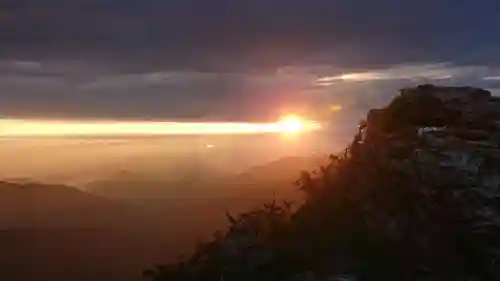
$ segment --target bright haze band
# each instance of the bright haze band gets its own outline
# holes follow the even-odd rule
[[[270,123],[228,122],[175,122],[117,121],[56,121],[20,119],[6,119],[0,120],[0,137],[50,137],[93,136],[129,136],[133,135],[142,136],[187,135],[220,135],[243,134],[291,134],[317,130],[322,127],[319,123],[312,121],[304,120],[298,117],[290,115],[282,118],[276,122]]]

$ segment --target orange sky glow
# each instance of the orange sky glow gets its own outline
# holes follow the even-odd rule
[[[277,122],[269,123],[229,122],[169,122],[123,121],[56,121],[20,119],[0,119],[0,137],[53,137],[76,136],[119,136],[142,135],[146,136],[177,135],[219,135],[242,134],[293,134],[297,133],[317,130],[321,128],[320,124],[316,122],[303,119],[293,115],[281,117]]]

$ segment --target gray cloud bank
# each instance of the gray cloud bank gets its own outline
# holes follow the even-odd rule
[[[497,33],[500,22],[500,12],[498,0],[461,1],[445,0],[397,1],[389,0],[256,0],[238,1],[216,0],[172,0],[168,1],[150,0],[137,1],[123,0],[24,0],[4,0],[0,5],[0,53],[11,56],[22,55],[70,58],[76,56],[98,59],[135,61],[138,67],[147,63],[169,68],[190,67],[205,68],[246,69],[251,68],[266,69],[285,64],[314,63],[325,62],[343,67],[357,66],[361,67],[423,61],[451,61],[470,64],[492,64],[500,62],[496,53],[500,44]]]
[[[173,118],[224,120],[271,120],[286,112],[299,111],[320,118],[328,118],[330,104],[341,104],[348,114],[358,114],[386,102],[402,87],[423,83],[458,85],[475,85],[495,90],[500,88],[500,68],[481,66],[462,66],[449,63],[439,63],[395,65],[383,68],[372,68],[360,69],[351,72],[325,65],[291,66],[280,68],[273,73],[229,72],[215,72],[188,70],[155,70],[140,72],[126,72],[104,66],[90,65],[84,62],[70,61],[47,62],[39,61],[18,61],[6,60],[0,62],[0,110],[3,116],[18,117],[28,116],[37,117],[51,117],[142,118],[152,119]]]
[[[500,86],[498,28],[500,24],[500,8],[497,0],[463,1],[441,0],[402,1],[334,0],[250,0],[246,1],[208,0],[137,1],[123,0],[5,0],[0,3],[0,116],[22,116],[148,118],[272,119],[284,111],[304,110],[326,119],[329,103],[341,103],[352,116],[386,102],[400,87],[429,82],[440,84],[468,84],[492,89],[496,93]]]

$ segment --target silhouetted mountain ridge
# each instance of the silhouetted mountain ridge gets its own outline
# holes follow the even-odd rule
[[[281,197],[279,190],[287,193],[283,195],[299,194],[291,188],[296,175],[303,169],[311,169],[317,165],[316,158],[288,157],[251,169],[245,173],[217,178],[213,175],[212,180],[200,181],[194,186],[195,181],[166,181],[152,179],[151,175],[124,170],[113,175],[108,181],[96,182],[99,187],[111,187],[95,193],[64,185],[37,183],[30,179],[8,182],[0,182],[0,247],[3,253],[0,257],[0,280],[54,281],[79,280],[139,280],[141,270],[158,260],[174,260],[179,253],[191,252],[197,240],[208,238],[213,230],[228,225],[223,214],[227,211],[233,213],[258,206],[276,196]],[[18,264],[24,264],[26,268],[16,269]],[[206,174],[205,179],[212,177]]]
[[[204,237],[215,227],[212,219],[200,215],[208,213],[184,201],[171,206],[165,206],[159,210],[145,208],[127,202],[100,197],[69,186],[34,183],[22,183],[0,182],[0,276],[1,280],[50,281],[123,280],[140,280],[140,270],[158,259],[174,259],[176,255],[192,248],[195,240]],[[217,217],[224,213],[220,211]]]
[[[238,174],[235,178],[236,183],[237,181],[243,182],[239,179],[252,178],[261,178],[265,180],[270,179],[268,178],[279,180],[285,179],[286,180],[291,180],[290,183],[292,183],[297,172],[303,171],[308,171],[314,169],[314,168],[327,163],[327,154],[307,157],[291,156],[281,158],[277,160],[257,166],[253,167],[242,173]]]
[[[117,201],[108,199],[90,194],[69,186],[63,185],[54,185],[35,183],[20,183],[0,182],[0,229],[20,228],[53,227],[59,228],[72,227],[110,227],[134,216],[133,211],[130,206]]]
[[[500,280],[500,142],[500,99],[491,96],[489,91],[468,87],[437,87],[430,84],[404,89],[387,107],[370,111],[352,142],[342,154],[330,156],[329,164],[321,167],[316,175],[306,172],[300,175],[299,185],[308,198],[296,211],[287,203],[281,204],[275,201],[249,212],[236,216],[227,215],[230,225],[226,231],[216,233],[210,242],[201,243],[193,255],[176,263],[147,270],[144,274],[152,280],[235,280],[291,280],[452,280],[457,281],[480,280]]]

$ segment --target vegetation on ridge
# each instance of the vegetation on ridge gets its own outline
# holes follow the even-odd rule
[[[500,170],[500,158],[498,152],[498,128],[490,124],[498,124],[498,113],[483,115],[487,108],[494,108],[498,100],[493,100],[487,91],[471,88],[449,88],[426,85],[403,91],[387,108],[371,111],[350,146],[340,155],[330,155],[330,163],[317,171],[303,172],[298,183],[306,198],[299,207],[287,203],[272,202],[250,212],[235,217],[228,215],[230,226],[226,231],[216,233],[212,241],[200,244],[193,256],[180,259],[178,263],[153,268],[145,271],[144,275],[154,281],[197,280],[324,280],[346,276],[358,280],[500,280]],[[487,130],[482,134],[477,130]]]

